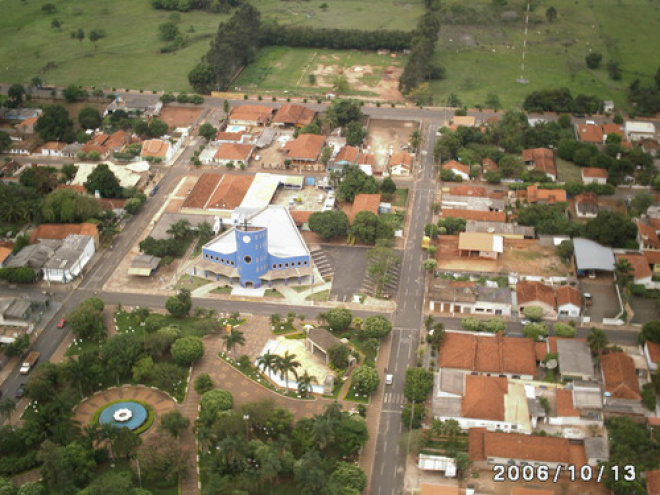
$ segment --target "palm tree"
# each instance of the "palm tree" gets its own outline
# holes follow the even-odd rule
[[[329,444],[333,442],[335,438],[334,425],[334,421],[328,418],[318,417],[314,423],[312,429],[312,433],[314,441],[320,450],[324,450]]]
[[[295,360],[296,356],[295,354],[291,354],[287,350],[283,356],[277,356],[276,369],[281,373],[281,378],[285,380],[286,384],[286,388],[288,391],[289,373],[292,373],[297,380],[298,376],[296,369],[302,365],[299,361]]]
[[[128,459],[130,456],[140,444],[141,440],[139,436],[131,430],[127,428],[119,428],[114,439],[115,449],[117,455],[124,455]]]
[[[63,374],[66,380],[72,384],[78,386],[81,399],[84,399],[83,386],[83,382],[85,382],[88,376],[89,370],[85,365],[73,357],[69,357],[63,369]]]
[[[212,238],[214,233],[211,224],[208,222],[203,222],[197,225],[197,231],[200,241],[208,240]]]
[[[0,414],[7,422],[11,427],[11,415],[16,409],[17,404],[14,400],[9,398],[4,401],[0,403]]]
[[[312,383],[318,384],[318,379],[314,376],[310,375],[306,369],[303,374],[298,378],[298,391],[303,397],[307,397],[312,390]]]
[[[101,431],[98,423],[87,423],[83,428],[83,435],[87,445],[91,449],[95,448],[100,439],[101,439],[100,434]]]
[[[278,356],[273,354],[267,351],[261,355],[257,359],[257,368],[265,372],[268,368],[268,374],[269,378],[272,378],[271,373],[275,369],[278,358]]]
[[[607,347],[609,343],[609,339],[603,330],[596,328],[592,328],[591,331],[587,337],[587,342],[589,346],[592,353],[600,358],[601,354]]]
[[[113,465],[114,465],[115,459],[113,446],[119,430],[119,428],[114,425],[110,423],[100,424],[99,431],[99,436],[107,441],[108,445],[109,453]]]
[[[182,219],[171,225],[167,232],[170,235],[176,239],[182,239],[188,237],[190,234],[190,223],[187,219]]]
[[[224,334],[222,337],[225,342],[226,349],[229,354],[233,349],[234,349],[236,345],[245,345],[245,338],[243,332],[242,332],[233,328],[232,329],[229,334]]]

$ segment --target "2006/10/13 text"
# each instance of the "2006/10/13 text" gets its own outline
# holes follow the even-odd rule
[[[560,476],[564,476],[572,481],[580,481],[587,482],[591,481],[602,482],[607,473],[606,467],[602,465],[596,468],[588,465],[578,466],[571,465],[567,466],[558,465],[554,467],[550,467],[546,465],[535,466],[527,465],[523,466],[511,465],[493,465],[493,471],[494,475],[492,479],[496,482],[513,481],[550,481],[556,483],[560,480]],[[615,481],[634,481],[636,478],[636,470],[634,465],[627,465],[620,467],[615,465],[608,468],[610,477]]]

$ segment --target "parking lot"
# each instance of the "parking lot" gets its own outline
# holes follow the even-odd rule
[[[360,248],[345,246],[323,246],[323,250],[334,271],[334,278],[330,294],[331,300],[346,301],[350,301],[352,297],[360,292],[362,288],[365,276],[367,263],[366,258],[367,248]]]
[[[636,323],[641,324],[658,318],[658,310],[656,307],[656,299],[640,297],[633,297],[629,300],[634,313],[632,320],[632,323]]]

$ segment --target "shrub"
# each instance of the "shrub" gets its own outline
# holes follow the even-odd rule
[[[180,365],[187,366],[197,361],[203,357],[204,351],[204,346],[202,340],[197,337],[185,337],[175,341],[172,345],[170,350],[173,360]]]
[[[544,312],[542,308],[538,306],[528,306],[523,309],[523,315],[527,318],[531,320],[536,322],[540,321],[543,316]]]
[[[215,389],[215,384],[211,378],[208,373],[202,373],[195,379],[194,384],[194,389],[198,394],[203,395],[211,390]]]
[[[555,336],[560,337],[573,338],[576,334],[576,329],[569,325],[561,323],[557,323],[553,325],[553,329]]]

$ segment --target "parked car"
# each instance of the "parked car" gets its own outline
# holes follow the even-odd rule
[[[24,393],[24,384],[20,384],[16,390],[15,394],[15,398],[19,399],[22,398],[22,397]]]
[[[58,322],[57,327],[58,328],[64,328],[64,327],[66,324],[66,319],[63,318]]]

